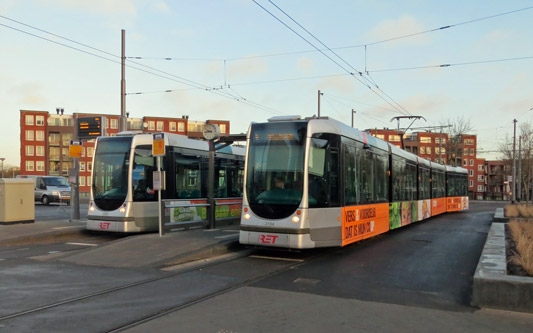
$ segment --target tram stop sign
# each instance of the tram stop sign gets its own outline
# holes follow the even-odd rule
[[[164,156],[165,154],[165,146],[164,133],[154,133],[153,136],[152,155],[155,156]]]
[[[72,157],[80,158],[82,153],[82,142],[80,141],[72,141],[71,139],[69,147],[69,156]]]

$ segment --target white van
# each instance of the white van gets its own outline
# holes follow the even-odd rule
[[[35,201],[38,202],[38,201],[45,205],[48,205],[52,202],[62,202],[68,204],[70,203],[71,193],[71,189],[70,185],[64,177],[56,176],[44,176],[22,175],[21,178],[29,178],[34,179],[35,183]]]

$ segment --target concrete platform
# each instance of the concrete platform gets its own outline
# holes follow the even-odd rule
[[[239,232],[239,224],[221,224],[219,228],[210,230],[202,228],[179,231],[168,233],[160,237],[158,233],[138,234],[101,244],[97,247],[92,247],[73,253],[66,253],[53,257],[56,260],[84,265],[130,268],[140,268],[144,267],[157,268],[162,268],[183,263],[217,256],[245,249],[238,244]],[[79,221],[60,220],[56,221],[37,222],[30,224],[0,225],[0,246],[10,246],[57,243],[69,241],[78,238],[86,238],[98,232],[86,231],[86,221]]]
[[[513,311],[528,312],[533,313],[533,277],[524,277],[507,275],[506,251],[505,240],[505,225],[501,223],[493,223],[491,227],[474,276],[473,287],[473,305],[482,308],[494,308]]]
[[[107,243],[95,248],[91,248],[79,253],[60,259],[62,261],[85,265],[103,266],[125,268],[138,268],[142,267],[161,268],[225,254],[243,249],[238,242],[239,233],[238,225],[232,225],[212,230],[204,229],[197,229],[178,231],[166,234],[161,237],[157,234],[143,234],[133,236]]]

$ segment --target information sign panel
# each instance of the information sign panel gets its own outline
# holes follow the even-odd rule
[[[165,154],[165,146],[164,133],[154,133],[153,136],[152,155],[155,156],[164,156]]]
[[[70,141],[69,150],[69,156],[72,157],[80,158],[82,153],[82,142],[80,141]]]

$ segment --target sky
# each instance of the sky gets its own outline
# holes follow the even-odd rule
[[[513,118],[520,124],[533,122],[533,1],[472,0],[468,1],[406,0],[402,1],[382,0],[199,0],[193,1],[171,0],[0,0],[0,98],[1,122],[0,157],[6,158],[5,165],[20,165],[20,109],[54,112],[57,107],[64,108],[66,114],[85,113],[120,114],[121,30],[125,29],[126,79],[126,111],[133,117],[153,116],[174,117],[188,115],[190,120],[222,119],[231,120],[231,134],[245,133],[251,122],[263,122],[272,116],[288,115],[314,116],[318,111],[318,93],[320,89],[320,113],[351,125],[352,108],[355,112],[355,128],[398,128],[395,117],[408,115],[425,117],[413,123],[413,128],[442,125],[461,118],[471,121],[472,133],[478,135],[478,158],[499,159],[498,144],[513,137]],[[402,118],[399,125],[406,128],[411,122]]]

